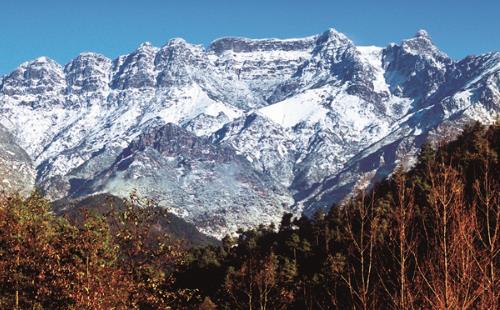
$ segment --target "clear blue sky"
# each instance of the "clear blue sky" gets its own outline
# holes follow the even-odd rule
[[[205,45],[218,37],[227,36],[245,36],[254,38],[273,37],[301,37],[322,32],[328,28],[333,27],[349,36],[356,44],[384,46],[411,36],[420,28],[426,29],[439,47],[456,60],[467,55],[500,50],[500,0],[341,0],[136,0],[1,0],[0,5],[0,75],[10,72],[22,62],[41,56],[48,56],[63,64],[83,51],[95,51],[112,58],[133,51],[141,42],[148,41],[160,47],[172,37],[182,37],[191,42]]]

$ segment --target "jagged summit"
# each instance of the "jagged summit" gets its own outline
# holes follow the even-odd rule
[[[325,31],[319,36],[319,40],[330,40],[347,41],[351,41],[346,35],[338,31],[334,28],[329,28],[329,29]]]
[[[215,40],[208,45],[207,51],[219,54],[229,50],[236,53],[245,52],[256,52],[275,51],[279,50],[288,51],[301,50],[306,49],[315,42],[318,36],[309,36],[309,37],[289,39],[279,39],[275,38],[259,39],[252,39],[240,37],[228,37]]]
[[[140,44],[134,52],[137,53],[151,51],[155,52],[160,49],[159,48],[152,45],[152,43],[148,42],[144,42]]]
[[[152,47],[153,46],[151,42],[147,41],[142,43],[141,43],[138,48],[141,49],[141,48],[145,48]]]
[[[63,67],[48,58],[42,58],[23,64],[0,81],[0,124],[27,157],[25,175],[51,198],[76,197],[105,192],[126,196],[133,187],[142,195],[154,198],[206,232],[219,237],[240,227],[247,228],[260,223],[277,222],[283,212],[310,213],[344,199],[355,188],[365,186],[389,174],[399,164],[413,158],[422,142],[445,127],[457,127],[469,120],[493,121],[500,111],[500,53],[492,53],[454,61],[436,48],[426,31],[420,30],[414,37],[386,47],[356,46],[348,37],[333,28],[320,34],[303,38],[273,39],[220,38],[206,47],[191,44],[182,39],[172,39],[160,48],[145,42],[131,53],[112,60],[96,53],[82,53]],[[0,151],[10,163],[14,157]]]
[[[166,46],[183,45],[190,45],[185,39],[181,38],[177,37],[179,38],[173,38],[169,40],[168,40],[167,44],[164,45]]]
[[[415,36],[409,39],[403,41],[401,44],[403,48],[407,52],[416,55],[436,56],[438,57],[449,58],[446,54],[437,48],[434,44],[430,36],[426,30],[421,29],[416,32]]]
[[[426,30],[422,29],[421,29],[416,32],[415,37],[419,37],[430,38],[428,32]]]
[[[20,65],[18,69],[20,68],[41,67],[50,67],[57,68],[62,67],[56,61],[46,56],[42,56],[33,60],[25,62]]]
[[[50,63],[55,62],[54,60],[50,59],[51,58],[44,56],[40,56],[42,57],[39,57],[30,63]]]
[[[93,52],[82,52],[75,58],[72,60],[78,59],[89,58],[104,59],[108,59],[107,57],[102,54]],[[71,60],[70,63],[72,62]]]

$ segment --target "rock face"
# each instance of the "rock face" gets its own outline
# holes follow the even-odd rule
[[[386,47],[356,46],[345,35],[331,29],[319,35],[298,39],[266,39],[222,38],[205,47],[190,44],[181,39],[173,39],[159,49],[146,42],[130,54],[111,60],[101,55],[90,53],[82,54],[63,67],[46,57],[22,64],[17,70],[0,79],[0,123],[10,135],[8,146],[23,148],[36,171],[36,184],[52,198],[79,197],[102,192],[125,196],[134,188],[142,194],[159,200],[206,233],[216,236],[262,223],[278,222],[282,212],[310,213],[344,199],[356,186],[364,186],[391,173],[396,166],[411,161],[423,141],[445,128],[456,127],[470,120],[493,122],[500,112],[500,52],[495,52],[455,61],[439,50],[425,31],[421,30],[412,38]]]
[[[8,133],[4,127],[0,125],[0,191],[9,192],[18,192],[24,195],[29,194],[34,189],[36,172],[29,157],[23,149],[17,145],[13,136]]]

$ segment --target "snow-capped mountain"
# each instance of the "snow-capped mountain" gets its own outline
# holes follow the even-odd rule
[[[454,61],[437,48],[423,29],[408,40],[385,47],[357,46],[343,34],[331,29],[319,35],[296,39],[266,39],[222,38],[205,47],[190,44],[182,39],[173,39],[160,48],[144,43],[131,53],[111,60],[99,54],[83,53],[64,66],[44,57],[23,64],[16,70],[0,80],[0,125],[6,128],[2,132],[26,154],[25,175],[52,198],[79,197],[102,192],[125,196],[134,188],[142,195],[154,198],[205,232],[215,236],[263,223],[278,222],[283,212],[310,213],[342,200],[357,186],[364,186],[391,173],[396,165],[411,161],[422,142],[445,127],[458,126],[470,120],[493,122],[500,113],[500,52],[495,52]],[[0,154],[0,161],[12,160]]]

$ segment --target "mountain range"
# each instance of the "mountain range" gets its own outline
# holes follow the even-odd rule
[[[269,39],[221,38],[206,47],[187,43],[184,39],[172,39],[160,48],[144,43],[131,53],[112,60],[95,53],[83,53],[63,66],[45,56],[25,63],[11,73],[0,78],[0,188],[25,192],[37,187],[52,200],[79,199],[105,193],[125,197],[134,189],[141,196],[152,198],[205,233],[219,238],[238,229],[279,221],[284,212],[311,214],[341,201],[357,188],[363,188],[387,176],[398,166],[410,167],[423,142],[452,134],[469,121],[494,122],[500,115],[500,51],[453,60],[437,48],[426,31],[420,29],[412,38],[383,47],[357,46],[348,37],[332,28],[321,34],[298,39]]]

